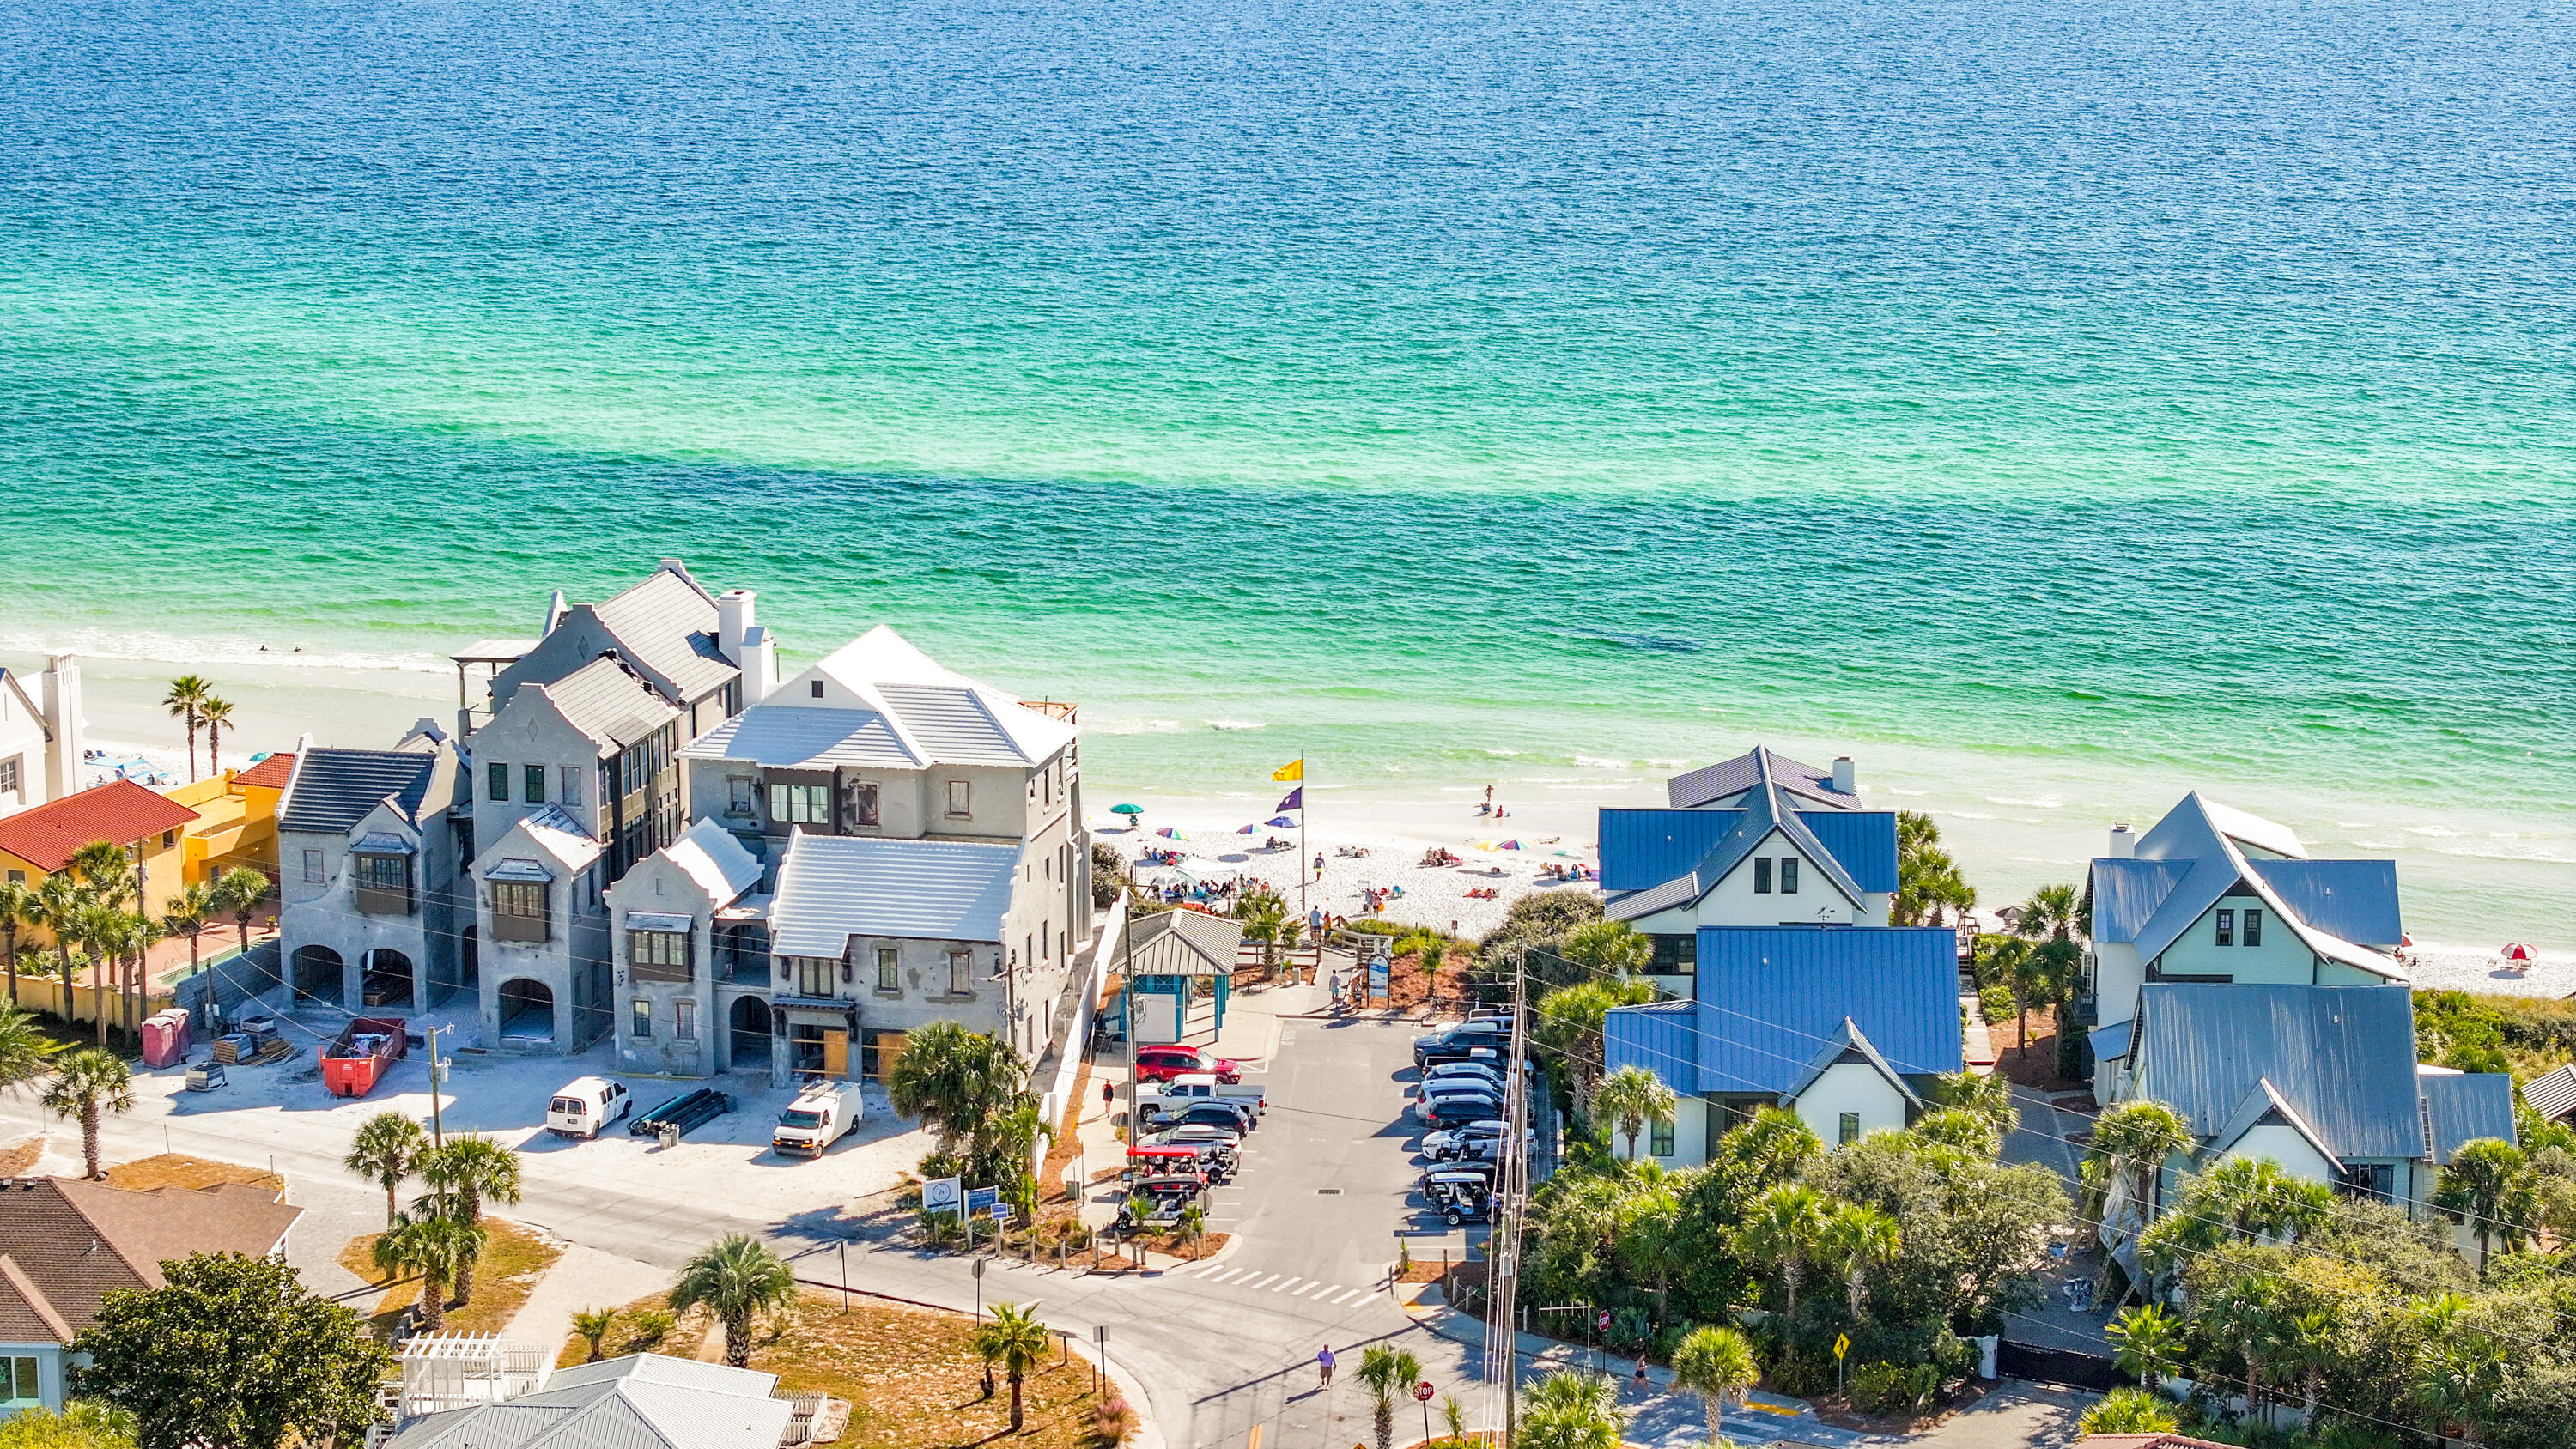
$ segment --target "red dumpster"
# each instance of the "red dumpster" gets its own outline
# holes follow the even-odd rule
[[[356,1017],[324,1051],[321,1064],[324,1084],[330,1095],[355,1098],[367,1095],[393,1061],[406,1054],[405,1019],[389,1017]]]

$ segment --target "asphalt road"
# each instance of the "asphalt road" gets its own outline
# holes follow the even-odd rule
[[[839,1283],[844,1258],[851,1287],[964,1310],[981,1301],[1037,1302],[1042,1320],[1088,1339],[1105,1327],[1112,1366],[1146,1395],[1160,1440],[1170,1446],[1244,1445],[1254,1424],[1264,1425],[1263,1449],[1294,1445],[1333,1449],[1370,1439],[1370,1410],[1355,1380],[1362,1345],[1401,1339],[1436,1386],[1474,1404],[1474,1354],[1417,1328],[1385,1289],[1399,1227],[1423,1227],[1416,1255],[1436,1253],[1443,1230],[1408,1207],[1411,1130],[1399,1120],[1413,1028],[1376,1022],[1293,1020],[1266,1075],[1271,1107],[1249,1144],[1244,1171],[1216,1200],[1213,1226],[1238,1238],[1219,1262],[1161,1274],[1081,1275],[990,1259],[980,1283],[963,1257],[924,1254],[886,1242],[890,1227],[829,1202],[784,1217],[748,1212],[701,1194],[650,1196],[553,1174],[533,1175],[514,1214],[575,1243],[674,1268],[715,1237],[741,1231],[770,1238],[811,1283]],[[281,1167],[295,1185],[291,1196],[339,1226],[381,1217],[381,1195],[343,1171],[341,1128],[318,1113],[172,1112],[168,1100],[147,1096],[135,1115],[108,1123],[109,1157],[120,1159],[172,1148],[188,1154]],[[65,1132],[24,1096],[0,1097],[0,1127]],[[1319,1392],[1313,1357],[1328,1342],[1344,1363],[1334,1390]]]

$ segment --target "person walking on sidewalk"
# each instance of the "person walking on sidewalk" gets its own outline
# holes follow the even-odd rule
[[[1335,1356],[1327,1343],[1321,1349],[1317,1357],[1320,1373],[1320,1381],[1319,1388],[1330,1389],[1336,1363]]]

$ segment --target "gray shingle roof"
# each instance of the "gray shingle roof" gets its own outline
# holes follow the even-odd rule
[[[2511,1076],[2503,1074],[2420,1075],[2418,1085],[2426,1104],[2435,1164],[2447,1164],[2462,1144],[2483,1138],[2495,1138],[2510,1142],[2517,1139]]]
[[[609,748],[621,749],[640,740],[676,716],[679,711],[618,660],[602,656],[552,684],[530,684],[524,688],[542,692],[573,726]]]
[[[889,839],[798,834],[788,844],[770,917],[773,947],[776,954],[838,958],[852,935],[1000,943],[1022,847],[925,839]]]
[[[713,632],[718,625],[718,612],[712,600],[693,582],[668,569],[660,569],[647,579],[592,607],[596,617],[620,642],[627,653],[676,685],[684,699],[695,699],[718,687],[739,672],[716,648]]]
[[[712,729],[679,751],[682,758],[752,762],[768,767],[826,769],[842,766],[885,768],[919,768],[930,762],[913,754],[882,714],[875,711],[801,707],[790,705],[755,705]]]
[[[343,833],[357,825],[390,795],[405,817],[415,819],[436,766],[436,756],[428,753],[315,748],[303,752],[279,816],[280,829]]]
[[[2347,1159],[2421,1158],[2427,1153],[2418,1094],[2411,994],[2395,987],[2150,982],[2140,989],[2132,1096],[2164,1102],[2184,1114],[2204,1142],[2225,1128],[2260,1081],[2267,1078],[2336,1156]]]

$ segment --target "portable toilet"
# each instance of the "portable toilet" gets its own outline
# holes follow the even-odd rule
[[[158,1069],[186,1060],[190,1046],[189,1014],[183,1008],[172,1008],[154,1014],[142,1023],[142,1053],[146,1067]]]

